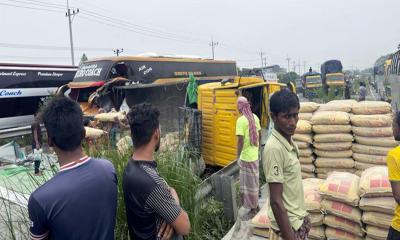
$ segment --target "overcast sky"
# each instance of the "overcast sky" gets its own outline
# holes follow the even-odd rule
[[[400,42],[399,0],[221,0],[148,0],[144,1],[124,0],[115,1],[103,0],[70,0],[70,6],[81,9],[73,21],[73,37],[75,48],[75,56],[77,63],[84,51],[89,58],[112,55],[112,48],[124,48],[123,55],[134,55],[146,52],[165,54],[195,55],[207,58],[211,57],[211,49],[209,45],[212,35],[218,43],[215,49],[216,59],[234,59],[241,67],[257,66],[261,64],[260,54],[261,50],[265,53],[267,64],[279,64],[287,68],[286,58],[290,57],[297,65],[301,61],[301,71],[310,65],[314,67],[329,59],[340,59],[346,69],[371,67],[375,60],[383,54],[394,52]],[[0,0],[0,63],[5,61],[70,64],[68,20],[65,16],[66,1],[58,0]]]

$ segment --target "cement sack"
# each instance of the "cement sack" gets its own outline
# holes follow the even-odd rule
[[[320,212],[318,213],[313,213],[309,214],[310,221],[313,228],[314,227],[321,226],[323,223],[324,215]]]
[[[379,197],[375,198],[362,198],[359,205],[360,209],[364,211],[370,211],[389,214],[393,216],[397,204],[393,197]]]
[[[361,197],[376,197],[393,196],[392,191],[391,185],[388,176],[388,168],[385,166],[377,166],[368,169],[363,172],[360,179],[360,186],[359,191]]]
[[[328,226],[333,228],[338,229],[352,233],[358,236],[362,237],[365,235],[362,229],[360,224],[354,222],[344,218],[336,216],[330,215],[329,214],[324,217],[323,223]]]
[[[393,136],[393,131],[392,127],[379,127],[373,128],[363,127],[359,127],[353,126],[352,129],[353,133],[357,136],[372,137],[389,137]]]
[[[313,156],[309,156],[311,157],[299,157],[299,160],[301,164],[312,164],[314,161],[315,160]]]
[[[315,173],[313,173],[301,172],[302,178],[302,179],[315,178],[316,177]]]
[[[319,157],[332,158],[347,158],[352,157],[353,153],[351,150],[335,151],[321,151],[323,150],[314,149],[314,153]]]
[[[318,173],[316,174],[317,178],[325,180],[328,176],[328,174],[324,173]]]
[[[361,162],[355,161],[355,169],[359,170],[363,170],[363,171],[372,167],[378,166],[380,165],[374,164],[363,163]]]
[[[380,101],[362,101],[353,105],[352,110],[354,114],[364,115],[368,115],[383,114],[391,113],[392,109],[390,104],[386,102]]]
[[[397,141],[393,138],[395,137],[372,137],[374,138],[369,137],[355,136],[355,141],[360,144],[372,146],[376,146],[387,147],[393,148],[398,146],[399,145]]]
[[[309,143],[311,144],[312,142],[312,135],[308,134],[294,134],[292,138],[295,141],[297,141]]]
[[[261,237],[267,239],[269,239],[269,235],[270,235],[269,229],[257,228],[256,227],[252,229],[252,231],[253,235]]]
[[[299,113],[299,119],[302,120],[311,121],[313,113]]]
[[[361,224],[361,217],[362,217],[360,209],[341,202],[326,200],[322,200],[321,205],[322,210],[330,214],[344,218],[360,224]]]
[[[305,206],[307,211],[310,212],[317,213],[321,213],[321,197],[319,193],[319,188],[320,186],[323,182],[323,180],[314,178],[310,178],[308,179],[304,179],[303,182],[303,186],[305,201]]]
[[[354,173],[356,170],[352,168],[321,168],[317,167],[315,172],[319,174],[329,174],[334,172],[336,172],[334,171],[339,172]]]
[[[327,239],[328,240],[363,240],[363,238],[348,232],[342,230],[329,227],[327,227],[325,231],[325,232]]]
[[[346,168],[344,169],[353,168],[355,164],[353,159],[351,158],[317,158],[314,163],[317,168],[330,168],[334,169],[334,168],[339,169]]]
[[[317,150],[330,151],[339,151],[350,150],[352,147],[352,143],[350,142],[339,142],[337,143],[333,143],[335,144],[329,143],[315,143],[313,144],[314,148],[319,149]]]
[[[260,210],[255,217],[251,220],[251,224],[255,227],[259,228],[266,229],[270,228],[270,221],[268,217],[269,201],[266,201]]]
[[[85,138],[92,139],[96,139],[106,134],[107,134],[107,132],[103,130],[95,128],[88,127],[84,127],[85,129]]]
[[[353,158],[356,162],[369,164],[376,165],[386,165],[386,156],[370,155],[357,153],[353,153]],[[362,169],[363,170],[367,168]]]
[[[107,113],[101,113],[94,116],[94,119],[99,121],[102,122],[115,122],[119,120],[122,120],[127,116],[121,112],[109,112]]]
[[[349,204],[353,206],[357,206],[359,201],[359,196],[358,192],[359,188],[359,182],[360,178],[354,174],[343,172],[333,172],[327,179],[320,187],[320,194],[325,198],[338,201],[344,202]]]
[[[305,149],[310,148],[310,144],[305,142],[295,141],[294,141],[296,145],[297,145],[299,149]]]
[[[314,113],[310,123],[313,125],[349,125],[350,123],[350,118],[349,114],[344,112],[324,111],[319,111],[315,113]]]
[[[309,157],[311,156],[313,152],[310,148],[305,148],[307,149],[299,149],[299,157]]]
[[[352,147],[352,151],[355,153],[358,153],[370,155],[375,155],[386,156],[387,154],[392,148],[388,147],[370,146],[359,144],[354,143]]]
[[[295,133],[302,134],[311,134],[312,132],[312,127],[309,121],[303,120],[299,120],[297,123],[297,124],[296,128]]]
[[[352,129],[351,125],[328,125],[330,126],[324,125],[313,125],[312,128],[314,133],[320,134],[339,133],[350,133]]]
[[[311,227],[309,234],[309,236],[308,236],[310,240],[313,239],[318,240],[322,240],[326,239],[325,232],[325,228],[324,226],[320,226],[318,227]]]
[[[357,101],[353,99],[343,99],[341,100],[333,100],[327,103],[330,104],[343,104],[348,105],[352,108],[355,103],[356,105]]]
[[[301,164],[301,171],[303,172],[310,173],[314,173],[315,171],[315,166],[312,164]]]
[[[392,124],[393,118],[389,115],[352,115],[350,116],[351,122],[351,124],[358,127],[390,127]]]
[[[320,134],[314,135],[314,141],[317,143],[328,143],[347,142],[353,142],[353,135],[344,133],[341,133],[337,134]]]
[[[393,217],[393,215],[389,214],[382,213],[376,212],[363,212],[362,218],[362,222],[365,224],[372,225],[381,228],[385,229],[389,229],[390,228]]]
[[[314,102],[301,102],[300,104],[300,108],[299,112],[302,113],[312,113],[316,111],[319,107],[319,104]]]
[[[336,103],[326,103],[328,104],[323,104],[319,106],[318,112],[321,111],[336,111],[350,113],[352,109],[351,107],[352,106],[348,104]]]
[[[366,232],[368,236],[376,240],[386,240],[388,235],[388,229],[380,228],[375,226],[369,225],[367,225],[366,228]]]
[[[360,177],[361,177],[363,170],[359,170],[355,169],[357,170],[353,173],[356,175]]]

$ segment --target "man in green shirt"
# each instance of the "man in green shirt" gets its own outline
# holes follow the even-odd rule
[[[270,189],[270,208],[268,213],[271,223],[270,240],[284,239],[287,240],[306,240],[311,226],[305,207],[300,163],[298,157],[298,149],[292,140],[298,120],[298,115],[300,106],[298,96],[286,89],[284,89],[273,94],[270,100],[270,106],[271,116],[274,123],[274,128],[267,142],[263,152],[265,177]]]
[[[245,97],[241,96],[238,99],[238,110],[241,116],[237,120],[236,124],[237,146],[237,158],[240,169],[239,180],[240,178],[240,191],[241,201],[244,208],[249,210],[248,214],[245,218],[251,218],[256,215],[259,210],[258,204],[259,192],[259,157],[260,135],[260,130],[261,130],[259,118],[252,112],[249,101]]]

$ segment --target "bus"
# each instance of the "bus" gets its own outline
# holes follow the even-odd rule
[[[0,63],[0,129],[26,126],[31,124],[34,118],[34,114],[38,111],[39,107],[50,95],[54,94],[57,88],[71,81],[74,77],[77,67],[73,66],[55,65],[28,64],[10,63]]]
[[[120,110],[121,106],[130,107],[137,103],[148,102],[156,106],[161,111],[160,121],[168,132],[177,130],[178,126],[178,121],[179,107],[184,106],[186,98],[186,87],[190,76],[193,75],[198,85],[211,82],[220,81],[227,78],[237,76],[236,62],[232,61],[226,61],[197,58],[173,57],[167,57],[159,56],[155,57],[129,56],[114,56],[94,59],[84,62],[78,69],[73,81],[58,89],[58,94],[66,95],[79,103],[86,117],[90,117],[96,114],[100,108],[109,111],[114,108],[116,111]]]

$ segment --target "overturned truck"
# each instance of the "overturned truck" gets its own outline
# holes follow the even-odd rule
[[[109,57],[94,59],[86,62],[80,66],[73,81],[59,88],[57,92],[58,94],[67,96],[79,102],[85,116],[90,117],[98,113],[100,108],[108,111],[113,108],[117,110],[124,108],[130,107],[138,103],[147,102],[151,103],[159,108],[161,113],[160,122],[166,132],[177,131],[178,127],[178,118],[179,108],[185,104],[186,98],[186,89],[188,82],[190,76],[194,76],[198,85],[211,82],[218,82],[224,79],[233,77],[237,75],[236,64],[234,61],[222,61],[205,59],[189,58],[165,57],[142,57],[121,56],[117,57]]]

